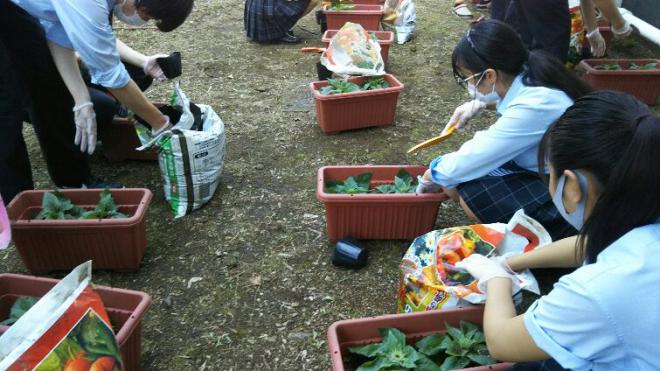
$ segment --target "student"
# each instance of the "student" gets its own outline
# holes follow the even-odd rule
[[[320,0],[246,0],[244,10],[244,28],[248,38],[258,42],[300,43],[302,40],[294,35],[291,29],[297,23],[299,19],[311,12],[314,8],[320,4]]]
[[[145,119],[156,133],[169,127],[168,118],[149,102],[129,76],[121,60],[140,65],[152,75],[160,75],[154,69],[156,56],[145,58],[115,38],[110,22],[111,13],[126,23],[138,26],[154,18],[160,31],[170,31],[181,25],[192,9],[193,0],[8,0],[0,0],[0,129],[3,134],[3,143],[0,147],[0,191],[5,202],[10,202],[16,193],[33,187],[30,162],[22,135],[23,111],[25,106],[29,106],[30,120],[34,127],[53,182],[59,187],[106,187],[108,183],[100,183],[91,176],[86,153],[92,153],[96,144],[96,126],[95,111],[76,61],[76,51],[90,70],[93,82],[106,88],[129,109]]]
[[[456,152],[443,155],[432,161],[429,169],[419,183],[418,192],[443,191],[462,206],[468,216],[482,223],[507,222],[518,209],[524,209],[526,214],[543,224],[554,239],[568,236],[577,233],[562,218],[554,206],[544,183],[538,176],[537,160],[538,144],[549,125],[560,116],[575,99],[590,91],[589,87],[545,51],[528,52],[520,38],[510,26],[495,20],[487,20],[472,26],[453,51],[452,64],[457,81],[469,91],[473,100],[458,107],[447,125],[459,128],[489,105],[496,105],[499,119],[486,130],[478,132]]]
[[[580,236],[558,241],[551,246],[505,259],[473,255],[456,265],[472,274],[487,294],[484,318],[484,330],[489,350],[496,359],[515,362],[549,360],[539,364],[524,364],[513,368],[548,370],[566,368],[576,370],[657,370],[660,363],[660,260],[657,256],[660,249],[660,128],[660,117],[654,115],[643,103],[624,93],[609,91],[597,91],[577,100],[544,136],[539,157],[547,162],[550,170],[549,187],[553,200],[567,221],[580,230]],[[508,271],[542,267],[580,267],[572,273],[562,277],[549,294],[540,298],[522,315],[516,315],[511,297],[512,285]]]

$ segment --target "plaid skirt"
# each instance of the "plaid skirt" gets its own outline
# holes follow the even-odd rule
[[[524,209],[525,213],[543,225],[554,240],[576,235],[577,231],[565,221],[553,203],[546,183],[536,174],[520,167],[510,162],[484,176],[461,184],[457,188],[460,196],[475,215],[483,223],[493,223],[498,222],[507,223],[517,210]]]
[[[246,0],[244,11],[244,27],[247,34],[248,38],[261,42],[269,41],[278,39],[284,36],[296,23],[299,20],[309,3],[309,0]]]

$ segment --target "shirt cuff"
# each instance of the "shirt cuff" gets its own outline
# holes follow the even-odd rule
[[[447,180],[439,170],[439,167],[442,159],[442,155],[432,160],[429,166],[430,172],[433,182],[447,188],[451,189],[455,188],[458,184],[452,183],[447,181]]]
[[[537,321],[535,316],[535,312],[538,308],[539,300],[537,300],[528,309],[523,316],[524,323],[526,328],[536,345],[556,361],[564,368],[577,370],[584,369],[590,369],[591,363],[575,355],[553,340],[544,330]]]
[[[120,62],[109,70],[101,71],[91,71],[91,79],[93,83],[97,84],[109,89],[117,89],[125,87],[130,81],[130,77],[124,65]]]

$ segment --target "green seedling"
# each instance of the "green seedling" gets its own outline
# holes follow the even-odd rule
[[[116,204],[109,190],[105,188],[100,195],[100,200],[93,210],[85,210],[75,205],[59,191],[45,193],[42,202],[42,209],[35,218],[39,220],[55,220],[78,219],[98,219],[121,218],[127,218],[125,214],[119,212]]]

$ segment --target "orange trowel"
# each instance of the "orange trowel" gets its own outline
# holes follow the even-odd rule
[[[416,152],[422,149],[436,145],[446,140],[452,136],[456,130],[456,126],[453,125],[448,128],[446,132],[445,132],[439,136],[432,138],[421,143],[413,147],[408,150],[408,154]]]

